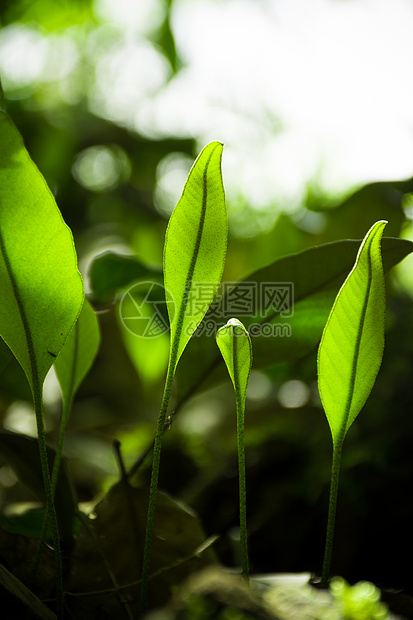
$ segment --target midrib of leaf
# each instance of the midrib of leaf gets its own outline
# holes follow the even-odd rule
[[[207,185],[207,173],[210,162],[215,149],[210,154],[207,160],[203,174],[203,186],[202,205],[200,219],[197,232],[195,244],[189,267],[188,273],[185,281],[184,294],[181,304],[179,308],[174,339],[171,343],[171,351],[170,364],[174,372],[177,362],[179,343],[181,337],[184,319],[190,291],[190,286],[194,273],[200,247],[202,235],[204,228],[208,192]]]
[[[358,327],[352,362],[352,369],[350,379],[350,383],[348,391],[348,396],[345,408],[344,417],[344,422],[341,429],[339,438],[342,442],[345,436],[348,419],[354,395],[354,389],[356,378],[358,361],[363,331],[372,284],[372,268],[370,251],[373,239],[371,239],[367,250],[368,264],[368,271],[367,292],[365,296],[361,314],[361,319]],[[356,263],[355,270],[357,267]]]
[[[44,484],[44,488],[49,516],[54,549],[54,553],[56,566],[56,586],[58,617],[63,617],[62,568],[59,534],[52,487],[48,463],[43,416],[42,387],[39,382],[37,362],[32,336],[17,281],[14,275],[6,249],[3,236],[0,227],[0,249],[17,304],[24,332],[29,357],[31,373],[31,386],[35,411],[38,435],[39,453]]]
[[[17,304],[24,331],[27,348],[29,355],[30,365],[31,369],[32,391],[39,393],[40,389],[38,378],[37,361],[33,344],[32,336],[17,282],[14,275],[5,246],[3,236],[0,227],[0,249]]]
[[[231,327],[233,336],[232,341],[232,356],[233,360],[234,386],[235,390],[237,399],[241,402],[240,393],[240,388],[238,370],[238,354],[236,342],[236,336],[234,326]]]
[[[243,411],[243,408],[245,404],[245,400],[243,396],[240,384],[239,377],[239,372],[238,361],[239,357],[238,353],[237,340],[238,336],[236,335],[234,326],[232,326],[233,334],[233,348],[232,353],[233,361],[234,385],[237,403],[238,407]]]

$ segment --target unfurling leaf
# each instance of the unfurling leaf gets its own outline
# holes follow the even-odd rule
[[[240,528],[241,557],[243,574],[248,580],[249,570],[247,536],[246,505],[245,453],[244,438],[245,401],[252,362],[252,348],[250,336],[244,326],[239,320],[232,318],[226,324],[218,330],[216,340],[225,362],[233,384],[236,396],[237,422],[237,438],[239,481]]]
[[[232,318],[226,324],[218,330],[216,340],[226,365],[233,384],[237,399],[241,403],[245,403],[247,389],[252,362],[252,348],[250,336],[244,326],[239,320]]]

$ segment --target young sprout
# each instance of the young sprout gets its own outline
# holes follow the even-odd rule
[[[148,510],[142,566],[141,599],[141,616],[145,614],[147,608],[152,540],[157,496],[162,437],[166,426],[170,426],[173,417],[167,415],[173,380],[178,362],[192,335],[204,317],[214,297],[222,276],[227,246],[227,215],[222,177],[221,164],[223,145],[215,141],[204,147],[190,171],[181,196],[170,218],[165,237],[163,264],[166,302],[170,323],[170,349],[167,373],[162,401],[155,434]],[[197,303],[195,309],[191,307],[191,297],[202,289],[205,282],[209,284],[207,294],[202,297],[202,303]]]
[[[333,455],[327,533],[321,584],[325,589],[328,584],[332,554],[338,488],[342,448],[347,431],[364,405],[371,391],[381,364],[384,346],[385,290],[381,250],[381,239],[386,222],[380,221],[374,224],[366,235],[360,247],[354,267],[346,279],[336,298],[325,327],[318,352],[318,385],[321,399],[331,431],[333,444]]]
[[[218,330],[216,338],[218,346],[221,352],[233,384],[236,396],[237,424],[237,438],[239,481],[240,527],[241,559],[243,575],[247,580],[249,576],[249,569],[247,535],[246,510],[245,452],[244,441],[245,402],[252,361],[252,348],[250,336],[244,326],[238,319],[232,318],[226,324]]]

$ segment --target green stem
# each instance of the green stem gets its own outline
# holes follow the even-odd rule
[[[73,398],[71,398],[68,402],[63,404],[62,417],[59,432],[58,442],[56,450],[55,461],[54,459],[51,481],[53,496],[55,496],[56,489],[62,456],[64,440],[66,434],[70,411],[72,406]],[[46,532],[48,520],[48,513],[46,512],[43,520],[42,529],[30,578],[30,582],[33,583],[37,573],[42,555],[43,547],[46,537]]]
[[[330,576],[330,571],[333,547],[335,524],[338,491],[342,449],[344,438],[340,438],[334,446],[333,451],[331,478],[329,505],[326,540],[323,567],[322,571],[321,586],[323,588],[328,588],[328,584]]]
[[[59,473],[63,450],[63,446],[68,424],[69,419],[69,415],[72,407],[73,397],[68,400],[68,402],[63,404],[62,417],[60,426],[55,458],[53,466],[51,483],[52,483],[53,494],[55,493],[58,480]]]
[[[57,610],[57,618],[63,619],[63,591],[62,562],[58,526],[54,500],[54,495],[52,487],[47,456],[47,451],[44,426],[43,421],[43,414],[42,393],[41,388],[36,386],[33,390],[33,398],[36,417],[40,459],[46,500],[46,504],[51,530],[56,568],[56,588]]]
[[[169,361],[162,401],[156,429],[153,451],[153,456],[148,508],[144,548],[143,556],[141,590],[141,603],[140,610],[142,617],[147,610],[148,586],[153,532],[156,504],[160,464],[162,439],[171,392],[176,362],[176,349],[174,349]]]
[[[244,420],[245,402],[241,399],[237,397],[237,439],[238,459],[239,481],[239,500],[240,522],[240,534],[241,556],[242,571],[245,578],[249,581],[249,565],[248,554],[247,531],[246,502],[246,485],[245,462],[244,426]]]

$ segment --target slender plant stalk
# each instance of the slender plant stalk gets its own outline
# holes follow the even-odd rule
[[[79,329],[79,321],[76,321],[73,331],[76,340],[74,350],[74,357],[71,369],[69,387],[67,391],[68,397],[63,396],[62,412],[59,433],[51,479],[53,497],[55,497],[63,451],[63,447],[75,392],[75,383],[78,351]],[[42,529],[30,578],[33,583],[39,566],[46,537],[46,532],[48,521],[48,514],[46,510],[42,526]]]
[[[60,425],[58,441],[52,472],[51,482],[53,497],[54,499],[56,490],[56,489],[62,456],[64,440],[66,434],[70,411],[72,406],[73,398],[71,398],[69,402],[63,404],[61,423]],[[45,542],[47,525],[49,521],[48,516],[48,512],[46,511],[43,521],[41,533],[30,578],[31,582],[33,583],[37,573],[39,566],[43,550],[43,543]]]
[[[329,504],[326,539],[324,558],[322,571],[321,586],[323,588],[328,588],[328,584],[330,576],[330,571],[333,547],[337,501],[338,492],[342,450],[344,437],[336,443],[333,449],[333,453],[331,477]]]
[[[145,538],[142,569],[141,594],[140,600],[141,602],[140,610],[142,617],[147,610],[148,586],[154,522],[156,505],[160,463],[162,439],[172,387],[177,355],[177,347],[172,347],[171,356],[169,361],[163,396],[157,424],[153,449],[153,456],[148,509]]]
[[[59,534],[57,519],[54,500],[54,494],[51,481],[47,456],[47,451],[44,426],[43,421],[43,414],[42,391],[36,379],[33,389],[33,398],[36,417],[40,459],[46,500],[46,504],[51,530],[53,544],[56,569],[56,585],[57,617],[63,619],[63,590],[62,563]]]
[[[237,318],[233,318],[217,331],[216,341],[228,370],[235,391],[236,399],[238,468],[239,480],[239,514],[241,558],[242,572],[245,579],[249,582],[249,568],[246,509],[246,476],[244,430],[246,395],[252,361],[252,349],[250,337],[244,326]]]
[[[240,522],[240,534],[241,556],[242,571],[245,578],[249,581],[249,563],[248,554],[247,531],[246,504],[246,484],[245,461],[244,429],[245,405],[242,398],[237,398],[237,438],[238,460],[239,482],[239,500]]]
[[[61,459],[62,461],[63,446],[68,424],[70,411],[72,406],[73,398],[70,398],[69,402],[63,404],[62,415],[55,458],[53,466],[51,482],[52,484],[53,493],[55,493],[60,469]]]
[[[236,339],[237,339],[237,328],[233,328],[232,350],[236,399],[237,419],[237,443],[238,461],[239,483],[239,506],[240,528],[241,562],[243,575],[249,581],[249,565],[248,554],[247,531],[246,506],[246,485],[245,462],[244,426],[245,416],[245,397],[241,396],[241,391],[239,383],[238,368],[238,351]]]
[[[190,292],[197,284],[204,281],[215,282],[216,289],[222,276],[227,240],[227,223],[222,178],[218,170],[221,161],[222,145],[214,141],[203,150],[206,155],[206,162],[201,154],[194,164],[194,169],[201,160],[203,167],[200,174],[192,178],[190,172],[182,195],[170,219],[165,237],[164,254],[164,283],[169,292],[166,298],[171,330],[170,353],[164,391],[154,441],[152,468],[142,570],[141,595],[141,615],[147,610],[147,601],[151,551],[158,483],[162,440],[175,369],[181,355],[192,334],[203,317],[213,299],[213,294],[203,302],[203,306],[189,322],[186,315]],[[212,203],[209,197],[208,170],[214,151],[219,155],[214,174],[220,176],[212,190],[217,193]],[[189,237],[194,245],[190,253],[182,264],[180,258],[181,244],[188,242]],[[189,219],[184,215],[195,208],[198,224],[193,230],[188,228]],[[215,217],[206,218],[206,212],[209,204]],[[171,314],[170,302],[178,306]],[[214,259],[211,255],[212,246],[215,252]],[[197,267],[199,262],[200,268],[197,274]]]

